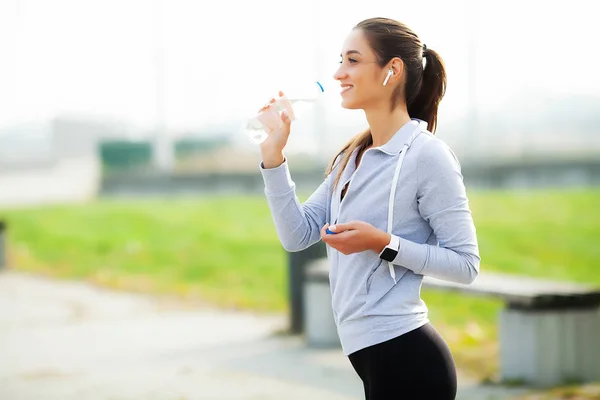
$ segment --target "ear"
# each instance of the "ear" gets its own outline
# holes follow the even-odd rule
[[[403,76],[404,70],[404,63],[401,58],[397,57],[394,57],[388,64],[390,69],[394,72],[390,79],[394,82],[398,82]]]

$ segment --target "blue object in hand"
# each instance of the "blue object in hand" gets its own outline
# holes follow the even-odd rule
[[[327,227],[326,232],[328,234],[337,234],[337,232],[330,231]]]

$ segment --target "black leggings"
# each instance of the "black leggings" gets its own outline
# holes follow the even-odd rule
[[[390,340],[360,350],[349,355],[350,362],[364,383],[365,396],[366,400],[393,400],[398,399],[417,400],[451,400],[456,398],[457,384],[456,372],[453,358],[447,345],[441,336],[433,326],[428,323],[422,327]]]

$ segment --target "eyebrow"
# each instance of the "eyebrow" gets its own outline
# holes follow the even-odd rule
[[[346,55],[355,54],[363,55],[357,50],[348,50],[346,53]],[[339,55],[342,56],[342,54]]]

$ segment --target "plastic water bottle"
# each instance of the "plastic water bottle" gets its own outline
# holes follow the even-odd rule
[[[275,129],[282,125],[280,113],[285,110],[292,121],[297,119],[310,109],[317,101],[325,89],[321,83],[316,81],[297,88],[289,92],[283,92],[284,96],[274,96],[275,103],[267,110],[261,112],[247,120],[243,128],[252,143],[258,144],[262,143],[268,136],[268,131]]]

